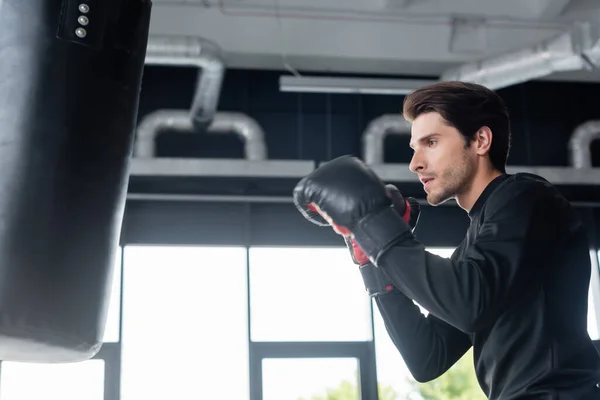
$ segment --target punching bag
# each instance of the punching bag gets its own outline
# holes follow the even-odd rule
[[[0,360],[49,363],[82,361],[93,357],[101,347],[124,208],[149,26],[151,3],[147,0],[0,0]]]

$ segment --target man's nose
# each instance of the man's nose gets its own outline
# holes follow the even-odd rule
[[[409,165],[409,169],[413,172],[416,173],[424,168],[424,164],[419,152],[415,151],[412,157],[411,161]]]

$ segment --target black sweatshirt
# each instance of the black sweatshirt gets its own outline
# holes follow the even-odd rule
[[[501,400],[529,399],[576,400],[600,399],[600,357],[588,334],[587,325],[588,294],[591,270],[590,252],[584,226],[569,203],[545,179],[529,174],[504,175],[497,178],[488,185],[469,213],[471,223],[463,241],[449,259],[430,254],[408,231],[399,239],[397,226],[390,222],[391,213],[372,220],[361,239],[380,249],[370,248],[375,263],[393,282],[395,289],[388,294],[375,299],[389,334],[416,380],[427,381],[440,377],[473,345],[475,370],[479,382],[488,399]],[[420,312],[413,299],[430,313],[427,317]]]

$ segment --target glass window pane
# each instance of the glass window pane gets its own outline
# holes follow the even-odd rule
[[[257,341],[356,341],[371,340],[370,305],[358,267],[353,263],[348,248],[250,248],[250,268],[252,340]]]
[[[600,251],[598,252],[592,250],[590,253],[592,269],[588,300],[588,333],[593,340],[600,340],[600,335],[598,323],[598,312],[600,312],[600,274],[599,267]]]
[[[221,399],[225,389],[227,398],[243,400],[249,398],[246,263],[246,248],[218,247],[160,247],[126,246],[124,257],[122,352],[122,374],[121,391],[123,399]]]
[[[591,339],[596,340],[600,339],[600,336],[598,332],[598,327],[596,313],[596,308],[594,302],[594,295],[592,291],[592,286],[590,288],[588,299],[588,334],[590,335]]]
[[[119,342],[120,304],[121,276],[121,254],[122,250],[119,246],[115,260],[114,271],[112,283],[112,287],[110,297],[108,313],[103,340],[105,342]]]
[[[0,399],[5,400],[30,400],[35,399],[58,400],[104,400],[104,360],[90,360],[77,363],[57,364],[39,364],[8,362],[2,362],[1,372]]]
[[[445,258],[450,258],[453,253],[456,249],[453,247],[428,247],[426,250],[429,252]]]
[[[303,358],[296,359],[287,358],[283,359],[262,359],[263,400],[315,400],[328,399],[359,400],[358,369],[358,360],[354,358],[323,358],[319,359]]]

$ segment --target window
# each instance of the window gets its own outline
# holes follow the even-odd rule
[[[250,248],[250,269],[252,340],[257,341],[358,341],[371,340],[370,305],[358,267],[353,262],[347,248]]]
[[[140,399],[155,400],[183,398],[227,398],[243,400],[249,398],[246,263],[246,248],[218,247],[160,247],[126,246],[124,257],[121,397],[125,399]]]
[[[600,340],[600,336],[598,320],[598,312],[600,312],[600,272],[599,267],[600,251],[591,250],[590,253],[592,269],[589,292],[588,303],[588,333],[593,340]]]
[[[288,358],[284,359],[262,359],[263,383],[263,400],[314,400],[327,398],[349,400],[360,400],[360,395],[358,380],[358,361],[354,358],[322,358],[318,359],[306,358],[293,359]],[[329,397],[325,397],[328,393],[332,393]]]
[[[598,330],[597,316],[596,312],[596,308],[594,300],[594,296],[598,296],[598,294],[594,294],[593,291],[592,285],[591,283],[588,298],[588,333],[593,340],[599,340],[600,336]]]
[[[110,296],[108,313],[103,340],[105,342],[118,342],[120,333],[120,301],[121,279],[121,254],[122,250],[120,246],[115,257],[113,278],[112,281],[112,286]]]
[[[4,400],[29,400],[36,399],[59,400],[104,400],[104,360],[91,360],[76,363],[56,364],[39,364],[8,362],[2,362],[1,373],[0,398]]]

